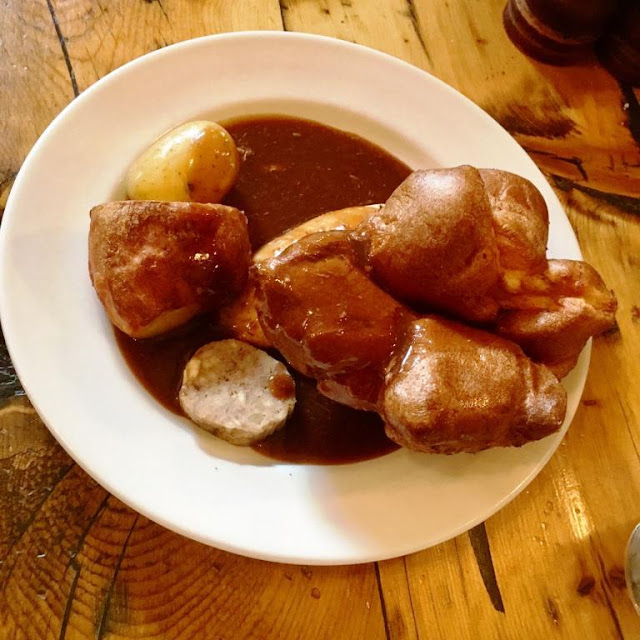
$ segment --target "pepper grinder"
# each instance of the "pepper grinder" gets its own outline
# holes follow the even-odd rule
[[[549,64],[565,65],[580,61],[590,53],[593,43],[602,35],[619,8],[619,0],[509,0],[503,14],[504,27],[508,35],[515,45],[528,56]]]
[[[628,0],[623,7],[619,15],[603,37],[596,46],[596,52],[603,66],[613,75],[621,81],[640,87],[640,3],[636,0]]]

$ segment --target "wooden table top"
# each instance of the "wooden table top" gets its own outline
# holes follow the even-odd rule
[[[640,110],[637,91],[616,82],[593,62],[562,70],[538,64],[522,56],[505,37],[500,17],[504,0],[180,0],[8,0],[0,5],[0,208],[4,207],[15,174],[36,138],[67,103],[102,76],[139,55],[191,37],[233,30],[282,29],[331,35],[386,51],[429,71],[470,97],[508,129],[542,168],[566,208],[587,260],[596,266],[619,299],[618,327],[595,340],[590,372],[581,405],[565,440],[544,470],[523,494],[484,524],[439,546],[399,559],[358,566],[320,568],[279,565],[235,556],[180,537],[134,512],[101,488],[68,457],[47,431],[22,392],[3,347],[0,351],[0,539],[0,638],[332,638],[402,639],[471,638],[639,638],[640,624],[625,591],[623,556],[626,541],[640,514],[640,396],[637,385],[640,359]]]

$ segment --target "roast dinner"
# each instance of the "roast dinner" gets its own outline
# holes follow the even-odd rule
[[[92,284],[132,369],[159,400],[200,427],[235,445],[251,445],[274,457],[288,460],[287,446],[295,447],[297,423],[322,432],[323,421],[336,423],[329,440],[358,423],[356,440],[366,440],[369,430],[380,442],[370,450],[355,448],[351,459],[371,457],[399,447],[432,454],[474,453],[493,447],[520,446],[558,432],[565,418],[567,397],[561,381],[575,366],[585,343],[614,324],[617,301],[595,269],[586,262],[547,258],[549,219],[545,198],[531,182],[506,170],[465,166],[413,170],[365,140],[317,123],[294,118],[258,116],[220,124],[205,119],[182,124],[152,143],[129,167],[125,182],[128,199],[98,204],[90,212],[88,259]]]

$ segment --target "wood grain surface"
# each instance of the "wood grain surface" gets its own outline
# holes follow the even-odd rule
[[[522,495],[484,524],[448,542],[404,558],[354,567],[295,567],[245,559],[182,538],[132,511],[91,480],[54,441],[24,396],[5,351],[0,354],[0,638],[221,638],[365,638],[369,639],[640,638],[640,623],[626,594],[623,561],[625,543],[640,514],[640,395],[637,390],[640,355],[640,112],[638,92],[617,82],[592,62],[563,70],[541,65],[522,56],[504,36],[500,0],[116,0],[7,0],[0,4],[0,211],[4,208],[13,179],[37,137],[66,104],[100,77],[141,54],[188,38],[218,32],[249,29],[282,29],[331,35],[389,52],[433,73],[477,102],[517,138],[547,175],[566,208],[587,259],[597,267],[619,298],[618,327],[595,341],[590,372],[582,403],[566,439],[542,473]]]

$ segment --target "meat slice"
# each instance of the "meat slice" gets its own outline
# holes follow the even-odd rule
[[[423,170],[412,173],[393,193],[380,211],[369,216],[353,233],[353,238],[360,244],[367,271],[374,281],[396,298],[421,311],[432,311],[448,313],[473,322],[488,322],[495,318],[499,307],[490,292],[499,278],[498,252],[490,204],[480,173],[474,167],[463,166],[450,169]]]
[[[260,348],[266,349],[272,346],[263,331],[258,318],[255,280],[250,277],[245,287],[238,297],[222,308],[218,317],[220,325],[228,331],[229,335]]]
[[[282,353],[289,363],[300,372],[319,381],[319,390],[330,397],[357,408],[374,408],[383,378],[383,371],[395,344],[399,329],[412,315],[407,309],[376,286],[356,265],[356,257],[346,230],[307,235],[274,258],[257,264],[258,308],[260,323],[269,342]]]
[[[131,337],[144,338],[158,335],[176,327],[205,310],[218,308],[241,291],[247,282],[250,253],[246,217],[235,208],[212,204],[142,201],[122,201],[97,206],[92,209],[89,239],[89,270],[94,287],[112,323]]]
[[[563,377],[574,367],[581,352],[589,338],[601,334],[614,324],[617,301],[596,270],[587,263],[567,260],[549,260],[545,271],[540,275],[512,274],[507,283],[509,290],[502,302],[503,308],[496,324],[497,333],[519,344],[534,361],[545,364],[559,377]]]
[[[199,426],[236,445],[250,445],[263,439],[285,424],[295,405],[295,388],[293,379],[283,364],[266,353],[252,346],[236,340],[225,340],[207,344],[196,352],[186,365],[179,395],[180,404],[187,415]]]
[[[324,213],[308,220],[290,229],[264,245],[254,253],[254,263],[270,259],[277,256],[286,248],[308,235],[328,231],[340,231],[354,229],[372,214],[380,210],[383,205],[376,204],[350,207]]]
[[[410,325],[390,364],[379,410],[385,421],[387,435],[401,446],[418,451],[437,453],[475,452],[495,446],[516,446],[545,437],[558,430],[563,421],[566,409],[566,393],[555,377],[546,367],[532,363],[517,345],[492,334],[432,316],[419,319]]]
[[[253,254],[253,263],[268,260],[278,255],[289,246],[307,235],[324,231],[352,229],[356,227],[370,214],[380,209],[382,205],[365,205],[342,209],[325,213],[315,217],[291,229],[270,241]],[[240,296],[222,309],[219,316],[220,323],[236,338],[262,348],[271,346],[260,326],[257,314],[255,284],[251,279]]]

